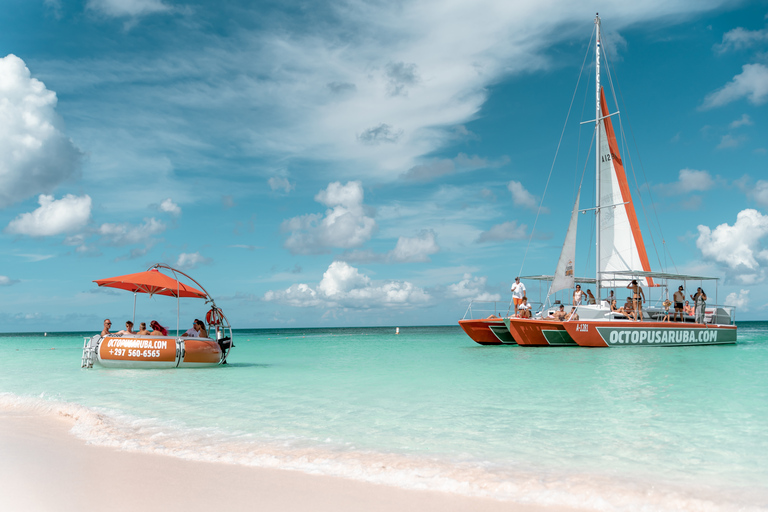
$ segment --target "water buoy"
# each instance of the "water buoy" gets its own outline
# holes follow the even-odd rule
[[[400,330],[399,327],[396,327],[396,334],[399,334]]]

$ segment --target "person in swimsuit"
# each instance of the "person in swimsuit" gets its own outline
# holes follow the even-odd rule
[[[518,307],[518,316],[521,318],[531,318],[531,308],[530,304],[528,304],[527,300],[527,296],[524,296],[521,302]]]
[[[637,280],[633,280],[627,287],[628,289],[632,290],[633,296],[632,298],[633,302],[634,315],[636,321],[642,321],[642,304],[645,300],[644,293],[641,286],[639,285]]]
[[[140,323],[140,330],[135,334],[142,335],[149,335],[150,333],[146,328],[146,324],[147,323],[144,322]]]
[[[110,319],[105,319],[104,322],[104,327],[101,333],[101,336],[105,336],[110,335],[110,330],[109,330],[112,324]]]
[[[523,298],[526,294],[526,289],[524,284],[520,282],[520,278],[516,277],[515,282],[511,287],[511,291],[513,294],[514,312],[514,316],[518,316],[518,312],[519,306],[522,302]]]
[[[133,325],[134,325],[132,321],[126,321],[126,327],[124,330],[118,331],[117,335],[118,334],[136,334],[133,330]]]
[[[684,311],[686,315],[693,316],[694,312],[694,310],[692,306],[691,307],[689,301],[685,301],[684,307]]]
[[[577,321],[579,320],[579,316],[576,310],[576,307],[572,307],[571,311],[568,315],[568,321]]]
[[[581,286],[580,285],[576,285],[575,290],[573,296],[573,305],[577,305],[575,306],[581,305],[584,294],[581,290]]]
[[[559,310],[554,315],[555,320],[562,321],[568,320],[567,319],[568,313],[564,311],[564,306],[565,305],[561,304]]]
[[[590,289],[588,289],[586,293],[587,295],[587,300],[588,304],[592,305],[596,305],[596,299]]]
[[[673,317],[676,322],[679,314],[680,322],[684,321],[684,306],[683,304],[685,295],[683,286],[679,286],[678,291],[673,294],[674,308],[675,312]]]

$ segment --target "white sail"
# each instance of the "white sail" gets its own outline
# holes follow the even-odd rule
[[[579,189],[572,213],[568,229],[548,295],[564,289],[569,289],[574,287],[574,267],[576,247],[576,238],[578,217],[579,209],[580,189]]]
[[[601,91],[602,120],[600,122],[600,170],[599,174],[601,195],[600,200],[600,221],[599,271],[602,282],[611,278],[610,273],[616,271],[651,271],[625,173],[606,105],[604,92]],[[603,286],[627,286],[628,280],[604,282]],[[651,278],[642,280],[641,285],[653,286]]]

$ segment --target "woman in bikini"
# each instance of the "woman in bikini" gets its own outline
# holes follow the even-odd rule
[[[628,289],[632,290],[633,296],[633,301],[635,320],[638,321],[642,321],[642,304],[645,300],[644,293],[642,289],[637,280],[633,280],[627,287]]]

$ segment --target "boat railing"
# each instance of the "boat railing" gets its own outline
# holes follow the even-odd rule
[[[503,301],[492,301],[470,300],[464,316],[462,320],[486,318],[492,315],[499,317],[509,316],[511,311],[513,310],[513,302],[511,301],[507,303]],[[502,312],[504,308],[506,308],[506,312]]]
[[[736,317],[736,307],[728,305],[720,305],[707,303],[705,309],[702,323],[716,325],[735,325]],[[680,323],[680,313],[675,312],[674,307],[670,307],[668,311],[662,306],[652,306],[647,308],[643,308],[643,317],[645,320],[662,321],[668,316],[671,323]],[[695,308],[693,314],[682,312],[683,323],[697,323]],[[624,320],[626,317],[613,315],[611,319]]]

